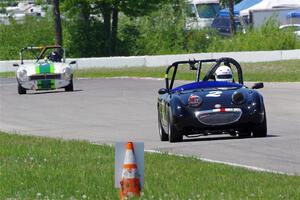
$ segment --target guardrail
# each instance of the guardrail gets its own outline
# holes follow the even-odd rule
[[[213,53],[202,53],[188,54],[166,55],[144,56],[115,57],[109,57],[87,58],[79,58],[67,59],[67,63],[72,60],[76,60],[77,64],[76,68],[81,69],[85,68],[98,67],[109,67],[113,68],[124,67],[136,67],[143,66],[152,67],[165,66],[169,65],[174,62],[179,60],[198,59],[214,59],[222,57],[231,57],[235,59],[240,62],[260,62],[275,61],[296,59],[300,59],[300,49],[295,50],[289,50],[267,51],[251,51],[235,52]],[[13,67],[13,63],[20,63],[16,60],[12,60],[8,61],[0,61],[0,72],[7,72],[17,70]],[[30,61],[26,60],[25,63]]]

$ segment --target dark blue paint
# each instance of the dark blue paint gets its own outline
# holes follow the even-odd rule
[[[203,88],[211,88],[228,87],[234,87],[239,88],[243,86],[243,85],[235,83],[226,82],[216,81],[204,81],[202,82],[195,82],[183,85],[182,85],[171,90],[171,92],[183,91],[184,90],[189,90]]]

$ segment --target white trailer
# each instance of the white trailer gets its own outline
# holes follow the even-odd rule
[[[250,10],[250,16],[249,14],[250,20],[249,20],[253,27],[257,28],[259,27],[271,19],[275,20],[279,25],[283,25],[288,24],[290,23],[288,18],[287,17],[287,16],[290,12],[295,11],[300,8],[271,8],[273,9],[254,10]]]

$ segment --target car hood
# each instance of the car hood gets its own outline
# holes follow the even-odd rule
[[[195,95],[200,96],[203,102],[202,105],[203,105],[205,109],[213,109],[218,104],[219,107],[240,107],[238,106],[233,104],[232,101],[232,97],[234,93],[238,93],[238,92],[243,94],[246,102],[246,104],[251,103],[252,98],[251,97],[253,92],[247,88],[239,84],[227,84],[233,86],[231,87],[220,86],[212,87],[208,87],[198,88],[186,90],[178,90],[174,93],[173,94],[178,96],[180,100],[180,102],[185,106],[189,105],[188,104],[188,100],[191,95]]]
[[[56,74],[63,73],[63,70],[66,68],[70,68],[70,66],[64,63],[48,62],[35,62],[37,63],[25,64],[22,65],[18,68],[17,73],[20,71],[25,70],[26,70],[28,76],[40,74]]]
[[[239,88],[243,86],[243,85],[235,83],[220,81],[203,81],[201,82],[195,82],[182,85],[175,88],[170,91],[173,92],[184,91],[188,90],[199,89],[216,88]]]

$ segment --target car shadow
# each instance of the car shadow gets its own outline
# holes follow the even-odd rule
[[[53,90],[49,91],[41,91],[30,93],[26,93],[29,95],[39,95],[44,94],[48,94],[52,93],[50,94],[61,93],[67,93],[80,92],[85,90],[79,89],[77,90],[71,91],[67,91],[67,92],[63,90],[59,90],[51,91]]]
[[[211,141],[228,140],[236,140],[253,139],[258,139],[256,138],[262,139],[266,139],[275,137],[279,137],[281,136],[277,135],[270,134],[265,137],[246,137],[232,136],[228,135],[224,136],[216,136],[218,135],[212,136],[201,136],[193,138],[184,138],[182,142],[192,142],[207,141]]]

